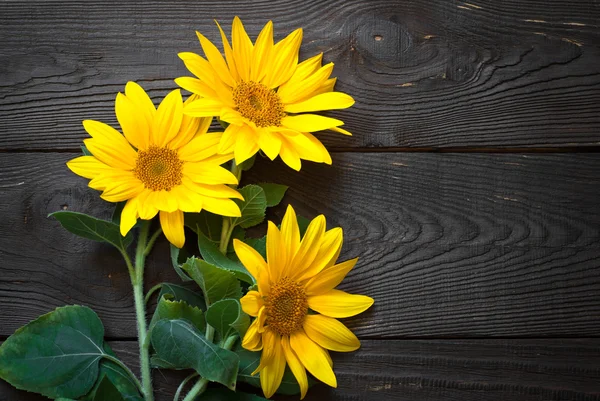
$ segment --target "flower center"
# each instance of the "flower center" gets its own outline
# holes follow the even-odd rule
[[[138,151],[138,155],[133,173],[143,183],[145,187],[154,191],[166,190],[168,191],[175,186],[181,184],[183,163],[178,156],[177,151],[171,149],[154,146],[150,146],[147,150],[142,150]]]
[[[238,111],[246,118],[255,123],[257,127],[280,126],[281,119],[285,116],[284,107],[279,97],[275,91],[268,88],[263,84],[251,81],[243,81],[237,85],[233,91],[233,99],[236,104]]]
[[[297,283],[290,280],[286,277],[271,287],[270,293],[266,300],[266,322],[270,329],[281,335],[289,335],[301,329],[303,325],[304,319],[308,311],[308,306],[306,294],[302,286]]]

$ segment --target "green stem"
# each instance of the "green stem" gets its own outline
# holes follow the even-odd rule
[[[142,380],[143,393],[145,401],[153,401],[153,392],[151,380],[151,376],[149,356],[149,345],[146,340],[147,330],[144,293],[143,292],[143,279],[148,236],[150,225],[150,221],[143,221],[139,236],[136,252],[135,265],[135,275],[132,279],[138,332],[138,340],[140,352],[140,365]]]
[[[147,304],[150,298],[153,294],[156,291],[162,288],[163,283],[159,283],[151,288],[146,294],[145,299],[145,303]]]
[[[162,228],[160,226],[154,233],[148,242],[144,250],[144,256],[148,256],[153,247],[154,244],[162,232]]]
[[[223,219],[221,235],[220,240],[219,249],[221,253],[226,254],[229,242],[232,232],[231,221],[229,217],[227,217],[223,216]]]
[[[200,379],[192,388],[188,393],[183,401],[193,401],[197,396],[201,394],[205,391],[208,384],[208,380],[204,379]],[[222,347],[227,350],[231,350],[237,339],[237,336],[229,336]]]
[[[194,372],[183,380],[179,386],[177,390],[173,399],[173,401],[178,401],[185,386],[189,381],[199,375],[197,374],[199,373]]]
[[[121,361],[117,358],[116,358],[111,355],[106,354],[102,357],[111,361],[119,366],[128,373],[128,374],[132,380],[133,380],[137,387],[140,392],[143,392],[143,388],[142,385],[138,379],[132,371]]]

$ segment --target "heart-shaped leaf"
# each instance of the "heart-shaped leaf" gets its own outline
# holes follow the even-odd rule
[[[39,393],[51,398],[78,398],[88,393],[98,378],[100,360],[106,355],[103,346],[104,328],[99,318],[91,309],[81,306],[64,306],[40,317],[18,330],[4,342],[0,348],[0,377],[19,389]]]
[[[201,310],[206,310],[206,305],[204,299],[202,295],[182,286],[170,283],[162,283],[161,290],[158,299],[160,300],[163,296],[168,294],[173,296],[173,300],[178,301],[185,301],[188,305],[199,308]]]
[[[177,247],[170,243],[170,251],[171,261],[174,268],[181,280],[185,282],[192,281],[192,279],[181,269],[181,265],[187,258],[185,250]]]
[[[92,240],[109,243],[123,251],[130,245],[133,239],[132,232],[128,233],[125,237],[121,236],[119,225],[112,222],[99,219],[82,213],[66,211],[57,211],[48,215],[56,218],[65,229],[74,234]]]
[[[219,347],[209,341],[193,326],[189,322],[182,320],[160,320],[156,324],[151,334],[152,345],[159,359],[179,369],[192,368],[201,376],[208,380],[220,383],[233,390],[235,389],[236,379],[238,371],[239,359],[236,353]]]
[[[224,338],[228,337],[235,329],[242,339],[250,324],[250,319],[248,315],[242,311],[241,305],[239,301],[235,299],[223,299],[211,305],[206,312],[206,321]]]
[[[240,283],[231,271],[215,266],[203,260],[195,258],[190,258],[182,267],[185,272],[199,285],[202,290],[209,305],[219,300],[226,298],[232,298],[239,299],[242,295]]]
[[[157,306],[150,324],[151,329],[159,320],[166,319],[170,320],[181,319],[186,320],[195,326],[198,330],[202,332],[205,330],[206,324],[204,315],[198,307],[191,306],[184,301],[179,300],[175,300],[173,296],[165,293],[160,299]]]

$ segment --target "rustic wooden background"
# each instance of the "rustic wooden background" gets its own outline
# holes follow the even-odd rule
[[[291,185],[285,200],[309,218],[321,212],[346,231],[343,258],[361,257],[341,288],[376,298],[372,310],[346,322],[364,342],[359,352],[333,356],[340,387],[334,391],[317,385],[306,400],[600,400],[600,15],[600,2],[593,0],[414,0],[130,1],[113,2],[1,2],[0,11],[0,341],[37,316],[65,304],[84,304],[97,311],[118,354],[135,365],[135,325],[130,282],[117,252],[107,246],[72,236],[46,215],[62,208],[107,217],[111,210],[85,182],[67,170],[64,163],[77,155],[84,133],[80,120],[95,119],[115,124],[113,99],[129,79],[142,84],[157,102],[174,85],[173,78],[187,74],[176,54],[180,51],[200,51],[194,29],[217,41],[213,17],[226,24],[239,14],[253,38],[268,19],[274,19],[277,38],[300,26],[304,28],[303,58],[322,51],[326,61],[334,61],[340,89],[353,95],[357,101],[352,110],[330,114],[343,118],[355,136],[320,135],[333,154],[333,167],[306,163],[301,173],[260,161],[246,181],[268,180]],[[163,281],[178,281],[167,259],[167,245],[163,241],[150,259],[147,286]],[[170,400],[181,376],[155,372],[159,401]],[[42,400],[0,383],[0,401]],[[280,219],[284,209],[278,209],[271,218]]]

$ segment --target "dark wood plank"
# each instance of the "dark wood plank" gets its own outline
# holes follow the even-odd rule
[[[300,214],[310,217],[324,212],[330,224],[345,228],[343,259],[360,256],[359,263],[340,287],[351,292],[368,294],[377,300],[373,308],[360,317],[346,320],[361,337],[590,336],[600,336],[600,270],[597,265],[600,255],[600,154],[578,154],[572,155],[336,153],[332,167],[307,163],[300,173],[259,159],[247,181],[271,181],[291,185],[284,202],[293,204]],[[109,206],[102,202],[95,191],[86,188],[86,180],[73,175],[63,166],[72,154],[33,153],[25,154],[0,153],[0,216],[3,222],[0,226],[0,335],[6,336],[35,317],[63,304],[86,304],[98,312],[111,338],[135,338],[134,316],[128,275],[117,253],[108,246],[77,238],[45,216],[64,207],[102,217],[109,215]],[[168,249],[163,241],[150,260],[147,282],[148,286],[164,280],[178,281],[168,260]],[[271,216],[278,222],[284,212],[282,207]]]
[[[300,1],[296,0],[242,1],[228,4],[218,1],[137,1],[120,2],[3,2],[0,6],[0,77],[0,149],[77,149],[84,134],[80,120],[95,119],[115,123],[113,99],[129,79],[142,83],[156,100],[174,86],[172,79],[186,72],[176,53],[183,51],[200,51],[193,30],[200,30],[215,41],[219,35],[211,19],[217,18],[227,26],[235,14],[242,16],[253,38],[268,19],[274,19],[277,38],[300,26],[304,27],[303,56],[324,52],[326,61],[335,61],[340,90],[353,94],[358,104],[351,110],[332,114],[343,118],[355,136],[351,138],[330,134],[322,135],[328,146],[345,149],[371,147],[557,147],[598,144],[600,140],[600,29],[600,10],[594,0],[520,1],[476,0],[469,2],[453,0]]]
[[[481,401],[600,400],[600,341],[596,339],[579,340],[444,340],[426,341],[370,340],[364,341],[361,350],[350,354],[333,354],[334,367],[338,380],[338,389],[331,389],[321,383],[310,389],[305,400],[310,401],[330,400],[347,401],[395,400],[402,401],[430,401],[434,400]],[[157,401],[171,401],[175,390],[186,373],[180,372],[162,371],[154,374]],[[0,379],[0,401],[41,401],[45,398],[15,390]],[[136,342],[112,342],[112,346],[120,357],[137,371]],[[274,397],[280,400],[297,400],[299,397]],[[243,390],[253,390],[245,386]]]

